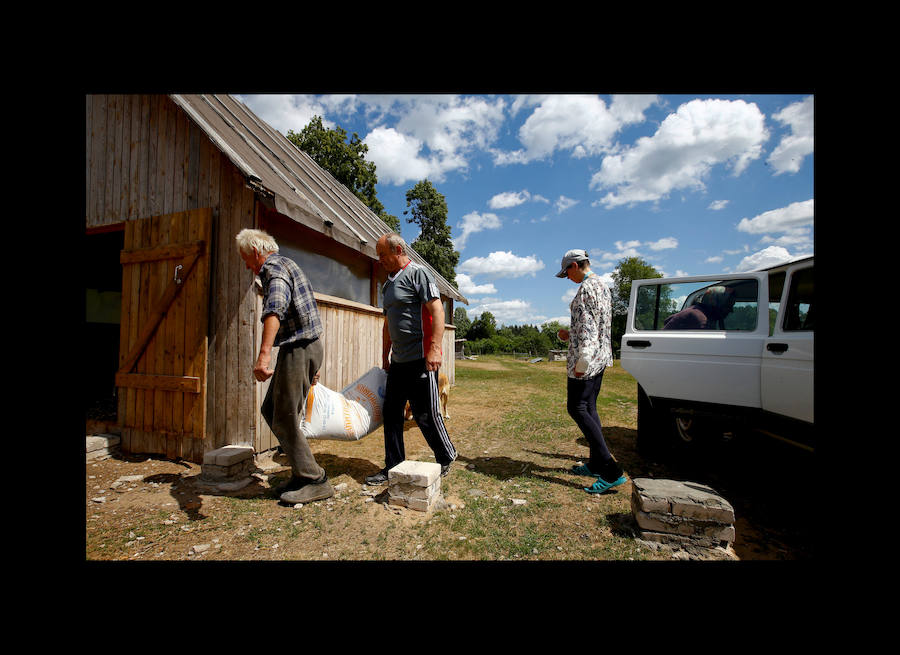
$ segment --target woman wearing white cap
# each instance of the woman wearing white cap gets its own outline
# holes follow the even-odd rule
[[[624,471],[609,451],[602,433],[602,427],[596,408],[596,404],[605,368],[613,365],[611,342],[611,295],[608,288],[597,275],[590,270],[590,262],[585,250],[570,250],[564,256],[557,277],[567,278],[580,286],[570,305],[570,330],[559,330],[559,338],[569,342],[567,358],[567,410],[588,441],[590,452],[588,463],[572,467],[573,473],[597,478],[595,482],[584,490],[590,493],[602,493],[625,482]]]

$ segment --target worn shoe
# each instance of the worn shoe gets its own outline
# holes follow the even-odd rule
[[[626,481],[626,477],[622,475],[612,482],[607,482],[602,478],[598,477],[594,483],[589,487],[584,489],[586,492],[594,494],[594,493],[599,494],[604,493],[614,487],[624,484]]]
[[[367,476],[365,479],[366,484],[376,486],[385,484],[388,480],[388,474],[386,469],[382,469],[382,470],[370,476]]]
[[[280,497],[281,501],[289,504],[308,503],[328,498],[334,496],[334,490],[327,477],[321,481],[308,483],[298,489],[284,493]]]
[[[292,475],[290,479],[273,488],[274,493],[279,496],[285,492],[297,490],[306,484],[307,480],[297,476]]]
[[[448,463],[447,464],[441,465],[441,469],[440,474],[441,477],[444,477],[449,474],[451,466],[451,465],[452,464]]]

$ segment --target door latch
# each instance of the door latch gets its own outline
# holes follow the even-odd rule
[[[184,266],[180,264],[175,267],[174,277],[174,281],[178,284],[180,284],[184,281],[178,277],[179,268],[180,270]]]

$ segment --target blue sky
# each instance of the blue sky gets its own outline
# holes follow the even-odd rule
[[[665,276],[702,275],[745,271],[813,254],[814,154],[813,95],[802,94],[704,95],[581,95],[265,95],[235,96],[280,132],[300,131],[314,115],[321,115],[326,126],[357,133],[369,147],[367,158],[376,165],[378,199],[402,222],[401,233],[409,243],[417,237],[417,226],[406,222],[406,191],[426,177],[447,200],[452,238],[461,255],[456,277],[471,319],[489,310],[501,324],[537,324],[553,319],[568,324],[568,304],[577,288],[570,280],[556,278],[564,252],[575,247],[588,250],[594,272],[611,281],[611,274],[620,259],[637,254]]]

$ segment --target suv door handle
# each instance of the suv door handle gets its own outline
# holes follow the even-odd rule
[[[629,340],[625,343],[629,346],[637,348],[642,348],[651,346],[651,342],[644,340]]]
[[[769,343],[766,347],[771,352],[780,354],[788,350],[788,344],[784,343]]]

